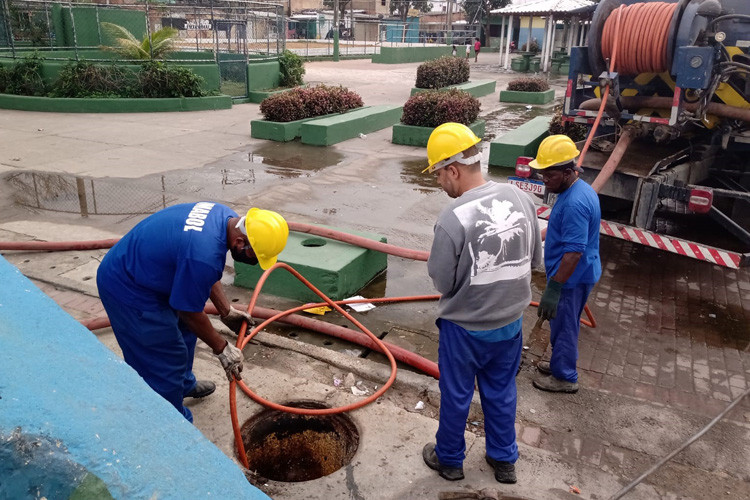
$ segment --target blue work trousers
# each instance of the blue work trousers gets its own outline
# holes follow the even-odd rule
[[[179,319],[177,311],[169,307],[162,307],[156,310],[145,311],[125,305],[100,287],[100,297],[110,320],[117,341],[122,350],[124,359],[145,381],[148,385],[176,408],[188,421],[193,422],[192,412],[182,404],[184,396],[196,386],[196,379],[192,372],[194,354],[197,338]]]
[[[555,318],[550,321],[552,353],[550,364],[552,374],[555,378],[571,382],[577,382],[578,378],[576,367],[578,356],[578,339],[580,328],[580,317],[594,284],[577,284],[569,288],[563,288],[561,294]]]
[[[444,466],[461,467],[465,456],[465,445],[464,432],[476,381],[478,386],[485,422],[486,454],[495,460],[515,463],[518,457],[515,429],[517,395],[515,377],[519,366],[522,349],[521,328],[513,338],[504,341],[488,342],[476,339],[463,328],[450,321],[438,318],[439,338],[438,360],[440,373],[439,386],[441,393],[440,412],[435,451],[440,462]]]

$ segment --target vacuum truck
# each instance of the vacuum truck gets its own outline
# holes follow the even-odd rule
[[[750,2],[746,0],[701,0],[657,1],[601,0],[591,20],[587,46],[572,48],[562,120],[588,126],[590,138],[585,154],[582,177],[600,193],[604,217],[627,225],[631,231],[628,239],[730,267],[750,264]]]

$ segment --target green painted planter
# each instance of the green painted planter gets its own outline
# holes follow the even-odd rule
[[[554,89],[550,89],[542,92],[528,92],[504,90],[500,91],[500,96],[499,98],[500,102],[531,104],[546,104],[554,100]]]
[[[510,131],[490,143],[489,166],[511,167],[515,167],[516,159],[520,156],[528,156],[532,157],[536,156],[538,147],[542,140],[549,135],[549,128],[550,116],[539,116],[534,118],[513,130]]]
[[[301,139],[302,143],[311,145],[326,146],[334,144],[356,137],[360,134],[367,134],[393,125],[399,122],[402,114],[402,106],[380,105],[356,109],[344,114],[310,120],[301,125]]]
[[[355,294],[387,267],[387,254],[366,249],[330,239],[304,233],[290,232],[286,246],[279,256],[280,261],[291,265],[315,286],[333,300],[340,300]],[[304,302],[320,302],[320,298],[288,272],[277,272],[270,275],[263,287],[263,292]],[[247,288],[254,288],[263,273],[259,266],[252,266],[235,262],[235,285]],[[384,243],[388,242],[384,236],[351,231],[346,232]]]
[[[301,128],[303,123],[324,117],[312,117],[310,118],[288,122],[278,122],[263,120],[251,120],[251,137],[258,139],[262,139],[271,140],[279,142],[289,142],[301,136]],[[337,116],[334,114],[330,115],[325,115],[325,117]]]
[[[496,80],[479,80],[481,81],[468,82],[449,86],[438,89],[436,89],[442,91],[454,88],[465,91],[476,97],[482,97],[494,93],[496,88]],[[414,95],[417,93],[429,90],[436,90],[434,89],[426,89],[413,87],[410,95]]]
[[[119,113],[195,111],[229,109],[233,106],[231,96],[214,96],[195,98],[163,98],[159,99],[139,98],[56,98],[23,96],[0,94],[0,109],[10,109],[26,111],[35,111],[69,113]]]
[[[516,57],[511,59],[511,70],[518,72],[527,72],[529,68],[529,59],[524,57]]]
[[[396,64],[405,63],[422,62],[451,54],[453,48],[449,45],[437,45],[421,47],[416,46],[412,47],[381,47],[379,54],[372,55],[372,63],[381,64]],[[471,50],[471,57],[473,57],[473,47]]]
[[[411,146],[426,147],[430,135],[435,128],[429,127],[424,127],[407,125],[400,123],[393,126],[391,143]],[[484,136],[485,128],[485,120],[478,120],[469,125],[469,128],[480,138]]]

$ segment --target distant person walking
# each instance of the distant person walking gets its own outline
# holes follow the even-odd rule
[[[440,373],[439,386],[441,395],[439,422],[435,443],[428,443],[423,449],[423,461],[446,480],[464,479],[463,466],[466,448],[464,433],[476,380],[485,418],[486,448],[485,459],[494,471],[495,480],[502,483],[516,483],[515,463],[518,457],[515,429],[517,394],[515,377],[520,363],[522,348],[522,316],[531,299],[530,281],[532,268],[542,264],[542,242],[534,205],[531,198],[513,185],[485,180],[480,166],[479,139],[465,124],[444,123],[432,132],[427,145],[428,171],[435,174],[439,185],[453,201],[443,209],[434,227],[434,237],[427,267],[429,275],[440,294],[437,324],[439,331],[438,361]]]
[[[453,44],[452,49],[452,56],[457,56],[457,49],[455,45],[456,44]]]
[[[469,60],[470,56],[471,49],[471,45],[469,44],[467,44],[466,47],[466,59]]]
[[[479,38],[475,38],[474,46],[475,54],[475,62],[478,62],[478,55],[480,51],[481,47],[481,43]]]

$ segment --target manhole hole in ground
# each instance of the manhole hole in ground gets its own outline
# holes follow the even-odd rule
[[[242,426],[241,433],[249,464],[249,469],[269,479],[287,482],[298,482],[312,480],[331,474],[350,462],[357,450],[359,442],[359,433],[353,421],[346,414],[322,415],[298,415],[271,409],[265,409],[247,420]],[[303,400],[284,403],[284,406],[313,409],[324,409],[330,407],[317,401]]]

